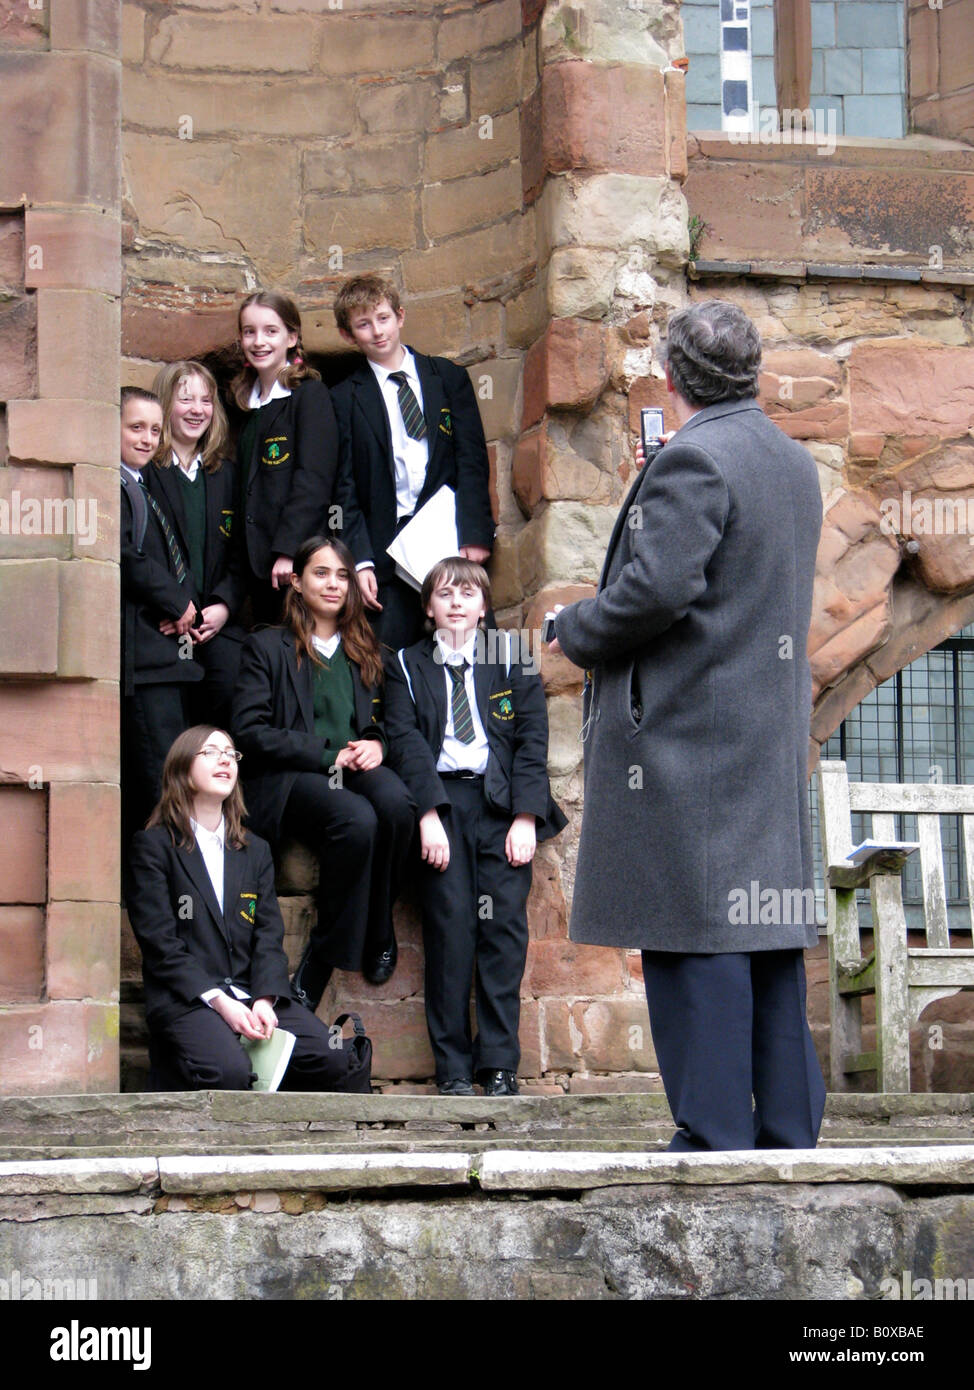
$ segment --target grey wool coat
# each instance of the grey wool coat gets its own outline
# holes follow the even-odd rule
[[[564,608],[555,620],[558,642],[572,661],[591,671],[583,706],[585,796],[570,931],[575,942],[678,952],[726,953],[803,947],[815,941],[806,771],[810,714],[810,675],[806,652],[815,561],[822,511],[816,468],[808,452],[773,425],[753,398],[708,406],[694,415],[638,476],[615,521],[597,596]]]

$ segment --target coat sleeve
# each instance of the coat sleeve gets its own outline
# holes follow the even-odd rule
[[[710,454],[694,444],[676,444],[665,447],[650,465],[625,521],[631,558],[597,596],[566,607],[556,616],[555,629],[558,642],[569,659],[583,668],[628,655],[681,619],[706,589],[706,569],[726,526],[730,503],[725,480]]]
[[[540,674],[529,672],[521,664],[513,664],[510,675],[516,715],[513,757],[511,773],[511,809],[513,814],[532,814],[543,821],[548,813],[550,793],[547,772],[548,742],[548,727],[546,701]]]
[[[456,508],[459,546],[475,545],[493,549],[495,527],[489,493],[489,461],[482,421],[473,388],[466,370],[451,363],[440,373],[445,395],[450,409],[457,480],[456,491]]]
[[[170,889],[172,857],[163,837],[143,830],[133,837],[130,853],[131,884],[126,903],[131,923],[142,953],[144,972],[189,1006],[206,991],[223,986],[223,979],[207,972],[178,929]]]
[[[135,544],[132,506],[126,497],[126,504],[122,509],[122,521],[120,531],[120,565],[122,593],[127,600],[154,609],[163,617],[176,619],[183,615],[193,594],[183,586],[167,568],[151,556],[138,550]],[[149,525],[155,524],[150,517]]]
[[[221,462],[221,472],[227,469],[227,479],[225,483],[225,497],[232,511],[230,534],[225,546],[223,571],[216,576],[211,595],[207,596],[206,603],[223,602],[229,610],[231,620],[235,619],[247,593],[246,568],[246,558],[244,553],[242,517],[239,505],[239,489],[238,466],[236,461],[226,458]]]
[[[354,464],[354,439],[352,421],[352,395],[350,390],[340,388],[335,392],[334,399],[339,441],[335,499],[340,509],[341,527],[341,538],[351,552],[357,565],[366,561],[374,561],[374,551],[363,511],[359,501]]]
[[[301,542],[327,527],[327,510],[333,499],[338,457],[338,431],[330,394],[322,382],[308,379],[295,389],[294,439],[295,463],[288,501],[282,511],[271,541],[271,556],[293,556]]]
[[[248,838],[249,849],[257,858],[257,903],[254,928],[251,939],[250,986],[254,999],[273,996],[291,998],[288,980],[288,964],[283,947],[284,927],[276,892],[273,859],[267,842],[251,834]]]
[[[431,809],[449,806],[449,799],[436,770],[436,757],[420,728],[417,712],[397,655],[393,655],[386,668],[385,687],[386,734],[389,746],[389,764],[405,784],[417,807],[417,815],[421,816]]]
[[[279,699],[276,695],[274,665],[284,660],[282,648],[270,649],[266,639],[274,634],[258,633],[250,636],[243,645],[232,714],[234,738],[246,758],[251,758],[263,770],[321,771],[326,742],[318,735],[285,727]]]

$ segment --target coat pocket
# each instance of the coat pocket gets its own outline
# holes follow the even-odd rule
[[[628,668],[622,690],[626,706],[625,714],[633,730],[637,730],[641,725],[643,717],[643,706],[638,665],[634,659]]]

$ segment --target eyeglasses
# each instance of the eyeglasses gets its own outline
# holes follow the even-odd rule
[[[198,754],[211,762],[218,762],[224,759],[235,761],[239,764],[243,756],[241,752],[231,748],[224,748],[213,745],[205,745]]]

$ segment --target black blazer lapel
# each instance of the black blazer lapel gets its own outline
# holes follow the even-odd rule
[[[313,682],[310,657],[303,657],[300,669],[297,662],[297,651],[292,632],[285,630],[282,635],[282,648],[289,678],[291,683],[306,732],[314,732]]]
[[[382,450],[390,475],[394,476],[394,467],[391,432],[388,416],[382,394],[376,377],[367,361],[353,379],[354,393],[360,409]]]
[[[427,706],[434,711],[435,720],[430,743],[437,750],[441,747],[448,713],[446,683],[442,665],[435,660],[434,655],[436,648],[434,643],[432,649],[422,651],[417,655],[416,669],[426,688]],[[415,695],[418,703],[422,696],[418,690]]]
[[[178,846],[176,851],[188,875],[196,887],[215,924],[223,935],[227,936],[223,915],[220,910],[208,871],[201,852],[198,846],[191,850]]]
[[[177,539],[184,557],[188,554],[188,546],[186,538],[186,516],[182,493],[182,488],[175,465],[160,468],[154,463],[149,466],[153,471],[152,476],[157,490],[162,493],[164,510],[176,529]]]
[[[239,931],[243,920],[250,923],[256,904],[256,898],[241,900],[240,890],[243,883],[247,857],[245,851],[226,846],[224,854],[224,928],[229,941],[235,931]],[[248,908],[248,902],[254,905]]]
[[[437,373],[432,369],[431,360],[423,354],[413,352],[422,392],[424,418],[426,423],[429,454],[426,479],[420,496],[423,501],[431,494],[425,485],[430,482],[432,475],[432,462],[439,447],[442,436],[439,427],[441,419],[441,413],[446,404],[446,399],[441,379]]]
[[[478,710],[482,726],[486,732],[489,727],[488,718],[489,696],[495,683],[498,668],[481,660],[476,660],[473,667],[474,685]]]

